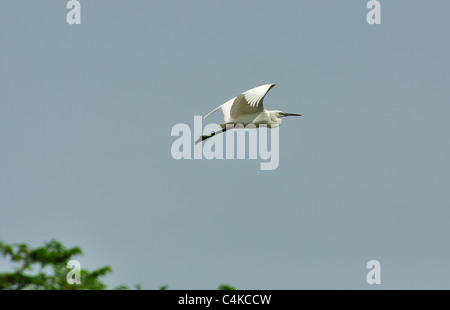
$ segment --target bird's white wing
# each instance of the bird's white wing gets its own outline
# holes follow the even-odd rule
[[[260,112],[264,110],[263,104],[263,100],[265,96],[271,88],[275,86],[275,84],[267,84],[249,90],[243,93],[238,96],[233,98],[228,101],[207,114],[204,118],[209,116],[221,108],[224,114],[224,121],[227,122],[232,118],[236,118],[243,115],[248,114]]]
[[[265,96],[271,88],[275,86],[275,84],[267,84],[249,90],[236,97],[236,98],[231,108],[230,115],[231,118],[237,118],[244,115],[249,114],[261,112],[264,110],[263,101]]]
[[[220,109],[222,109],[224,116],[224,121],[227,122],[229,121],[230,117],[230,113],[231,107],[234,101],[237,97],[234,97],[225,103],[220,106],[216,108],[205,116],[203,117],[206,118],[215,112]]]

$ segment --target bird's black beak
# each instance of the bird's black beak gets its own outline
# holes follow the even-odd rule
[[[287,113],[282,113],[283,116],[301,116],[301,114]]]

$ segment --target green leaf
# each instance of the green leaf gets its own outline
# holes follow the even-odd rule
[[[218,289],[219,290],[236,290],[236,288],[232,286],[225,284],[221,284]]]

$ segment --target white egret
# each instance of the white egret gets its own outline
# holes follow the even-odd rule
[[[274,128],[280,126],[282,119],[280,118],[287,116],[302,116],[299,114],[287,113],[277,110],[265,110],[263,104],[264,97],[275,84],[268,84],[259,86],[244,92],[228,101],[207,114],[204,118],[206,118],[221,108],[224,115],[224,123],[220,125],[222,129],[207,135],[202,136],[194,142],[196,144],[201,141],[203,141],[217,134],[224,132],[231,127],[226,124],[241,124],[245,126],[253,123],[257,128],[261,125],[265,125],[270,128]]]

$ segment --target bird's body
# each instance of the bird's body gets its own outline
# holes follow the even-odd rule
[[[209,135],[205,135],[199,138],[195,143],[205,140],[219,133],[225,132],[228,128],[228,125],[237,125],[239,124],[245,126],[252,124],[256,127],[264,125],[270,128],[274,128],[280,126],[282,119],[280,118],[287,116],[300,116],[300,114],[283,113],[282,111],[276,110],[265,110],[263,104],[263,100],[268,91],[276,85],[274,84],[267,84],[251,89],[231,99],[207,114],[204,118],[206,118],[221,108],[224,115],[224,123],[220,125],[223,129]]]

